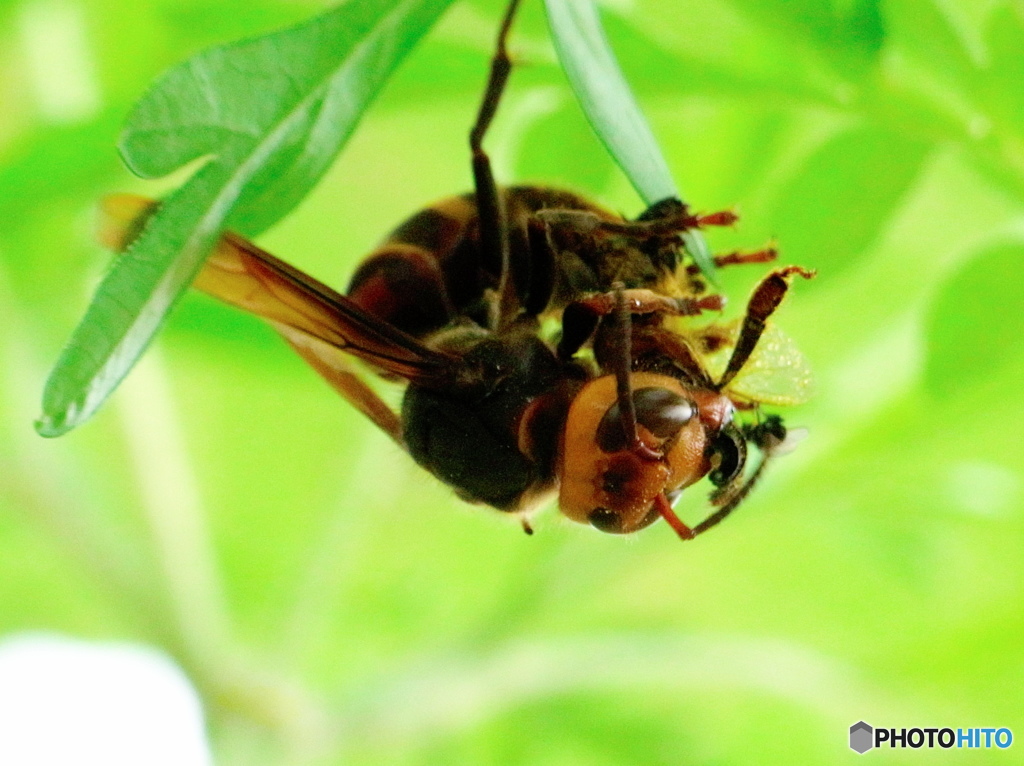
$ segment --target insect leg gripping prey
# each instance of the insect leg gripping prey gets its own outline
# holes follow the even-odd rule
[[[661,200],[630,221],[573,192],[544,186],[497,186],[484,142],[512,69],[506,46],[519,0],[512,0],[504,16],[479,112],[469,138],[475,191],[436,202],[405,221],[358,267],[343,295],[235,234],[224,234],[193,286],[227,303],[267,320],[318,374],[460,498],[518,515],[529,532],[529,514],[554,494],[565,516],[608,533],[631,534],[663,517],[682,539],[692,539],[723,520],[750,494],[769,460],[791,442],[779,416],[761,414],[761,405],[801,401],[802,387],[782,397],[750,386],[748,371],[771,364],[758,343],[774,330],[769,322],[796,277],[811,278],[814,273],[794,265],[771,271],[755,288],[738,331],[706,317],[724,308],[724,297],[708,291],[683,244],[683,234],[696,229],[734,224],[731,211],[696,216],[678,199]],[[103,240],[116,250],[126,247],[158,203],[123,195],[107,200]],[[694,527],[681,522],[672,507],[685,489],[707,476],[715,512]],[[406,384],[401,411],[396,413],[364,381],[353,356],[385,378]],[[774,248],[717,256],[717,266],[766,263],[777,258]],[[750,447],[761,453],[753,469],[746,464]]]

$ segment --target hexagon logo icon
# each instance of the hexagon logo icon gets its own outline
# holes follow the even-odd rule
[[[873,727],[863,721],[860,721],[850,727],[849,734],[849,744],[850,748],[860,754],[863,754],[873,747]]]

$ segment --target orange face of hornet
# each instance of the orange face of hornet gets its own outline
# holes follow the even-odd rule
[[[728,397],[712,391],[684,387],[677,379],[663,375],[641,372],[630,375],[639,445],[626,443],[614,377],[606,375],[590,382],[579,392],[569,411],[559,459],[560,486],[559,503],[561,511],[574,521],[590,524],[601,531],[623,534],[640,530],[658,519],[681,491],[710,473],[714,456],[713,448],[724,426],[731,424],[734,407]]]

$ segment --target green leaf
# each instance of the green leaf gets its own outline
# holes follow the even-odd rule
[[[571,85],[589,121],[608,149],[648,205],[679,194],[660,149],[626,82],[602,29],[596,8],[591,0],[546,0],[548,17],[557,53]]]
[[[679,193],[663,155],[643,114],[640,110],[621,71],[604,33],[596,8],[592,0],[545,0],[550,27],[558,57],[581,106],[592,126],[647,205],[669,198],[680,198]],[[683,237],[686,248],[707,278],[714,282],[714,265],[707,245],[699,231],[690,231]]]
[[[43,436],[59,436],[87,419],[114,389],[142,353],[175,301],[190,283],[222,229],[230,227],[251,236],[267,228],[293,208],[323,174],[388,76],[452,0],[354,0],[300,25],[261,37],[207,50],[168,71],[134,108],[121,137],[120,149],[129,169],[146,179],[164,176],[196,160],[204,163],[186,184],[169,196],[132,247],[115,261],[46,384],[43,399],[43,414],[36,427]]]

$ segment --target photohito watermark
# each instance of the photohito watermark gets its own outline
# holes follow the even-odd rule
[[[849,730],[849,747],[862,755],[871,749],[886,746],[892,748],[934,748],[1007,749],[1013,744],[1013,732],[1007,727],[995,728],[875,728],[862,720],[851,726]]]

